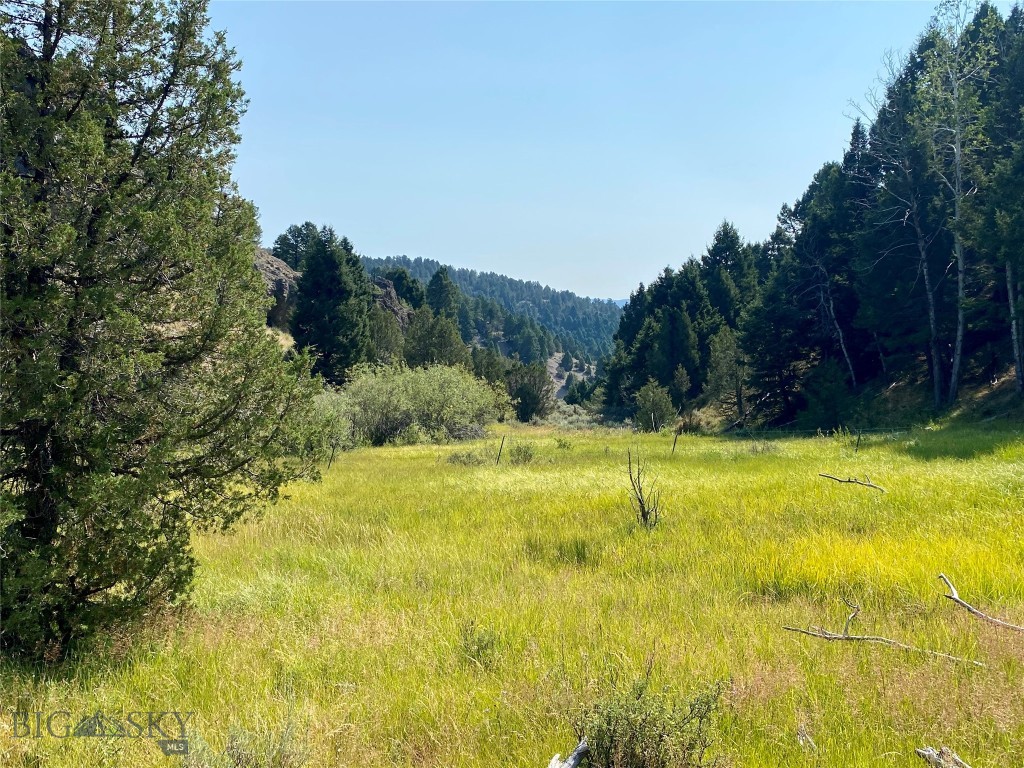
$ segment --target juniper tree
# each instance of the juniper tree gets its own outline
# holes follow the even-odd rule
[[[266,291],[252,263],[258,236],[254,207],[237,195],[229,174],[244,97],[235,77],[239,64],[222,34],[208,34],[204,1],[140,2],[8,2],[1,11],[2,135],[0,162],[2,297],[0,304],[0,526],[0,648],[32,655],[57,653],[70,642],[112,622],[137,616],[187,590],[194,564],[188,543],[192,530],[227,527],[260,502],[275,498],[280,485],[308,469],[284,460],[285,448],[314,388],[304,357],[287,362],[265,328]]]

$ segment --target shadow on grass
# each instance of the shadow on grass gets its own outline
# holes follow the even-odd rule
[[[933,429],[916,429],[906,440],[895,443],[896,450],[918,460],[927,461],[943,459],[958,459],[967,460],[993,454],[1014,444],[1024,445],[1024,424],[1003,423],[960,425],[955,420],[948,425]]]
[[[149,657],[166,643],[168,637],[180,630],[181,623],[189,621],[190,613],[186,604],[159,611],[147,618],[136,622],[112,626],[89,637],[75,641],[62,653],[49,660],[12,656],[0,657],[0,686],[6,686],[8,691],[40,690],[52,684],[77,685],[85,689],[92,680],[99,681],[113,672],[129,668]]]

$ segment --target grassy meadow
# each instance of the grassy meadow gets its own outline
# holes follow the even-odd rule
[[[0,669],[0,692],[5,710],[192,710],[190,758],[165,757],[151,740],[14,738],[9,715],[0,722],[0,765],[7,766],[500,766],[540,767],[574,747],[578,708],[651,671],[652,685],[686,696],[724,684],[713,753],[732,766],[914,766],[914,747],[948,745],[973,767],[1024,765],[1024,636],[986,625],[944,598],[939,572],[948,573],[964,599],[1011,622],[1024,623],[1024,427],[1008,425],[869,435],[761,439],[681,436],[671,456],[673,437],[604,430],[561,432],[545,428],[510,428],[500,465],[493,463],[504,427],[474,444],[359,449],[340,456],[319,484],[291,486],[282,502],[228,534],[204,535],[194,542],[200,566],[189,606],[45,672],[7,665]],[[984,668],[863,643],[827,642],[782,630],[783,624],[841,631],[848,612],[844,598],[863,608],[850,630],[981,661]],[[638,526],[628,503],[627,448],[639,449],[662,494],[663,518],[652,531]],[[820,478],[818,472],[869,479],[887,492]],[[532,461],[514,465],[508,460],[525,446],[533,448]],[[800,744],[798,732],[812,737],[816,750]]]

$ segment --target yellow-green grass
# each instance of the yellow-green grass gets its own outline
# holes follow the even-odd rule
[[[290,727],[310,766],[540,766],[574,746],[574,709],[604,695],[612,683],[640,676],[653,650],[655,683],[688,694],[726,680],[715,752],[735,766],[919,766],[914,747],[947,744],[974,767],[1024,765],[1024,636],[983,624],[944,598],[938,573],[948,573],[965,599],[994,614],[1024,624],[1024,429],[1005,425],[864,436],[777,439],[769,441],[682,436],[671,457],[672,436],[639,436],[620,431],[560,432],[539,428],[511,430],[501,465],[493,465],[502,431],[471,445],[362,449],[342,455],[319,484],[291,486],[283,502],[229,534],[202,536],[194,543],[200,566],[189,608],[46,673],[9,665],[2,669],[2,706],[44,711],[194,710],[192,741],[221,752],[232,733],[270,741]],[[0,725],[0,765],[176,766],[151,740],[13,738],[8,715]],[[787,632],[781,626],[819,625],[840,632],[848,611],[843,597],[863,607],[851,630],[982,661],[982,668],[860,643],[831,643]],[[638,445],[662,493],[663,519],[652,532],[637,526],[627,500],[626,450]],[[533,442],[537,454],[530,464],[512,466],[505,461],[514,442]],[[888,492],[821,479],[818,472],[869,479]],[[470,449],[488,460],[478,465],[449,463],[447,456]],[[813,752],[797,743],[801,725],[818,745]]]

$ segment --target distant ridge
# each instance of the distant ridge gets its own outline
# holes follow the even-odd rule
[[[453,267],[434,260],[401,256],[375,258],[363,256],[362,260],[368,272],[377,274],[393,267],[404,267],[415,278],[427,282],[440,267],[446,266],[453,282],[469,295],[493,299],[510,311],[530,317],[563,339],[571,339],[578,348],[576,352],[584,352],[593,359],[609,354],[613,347],[612,338],[618,327],[622,307],[626,301],[605,300],[579,296],[569,291],[558,291],[534,281],[523,281],[495,273]]]

